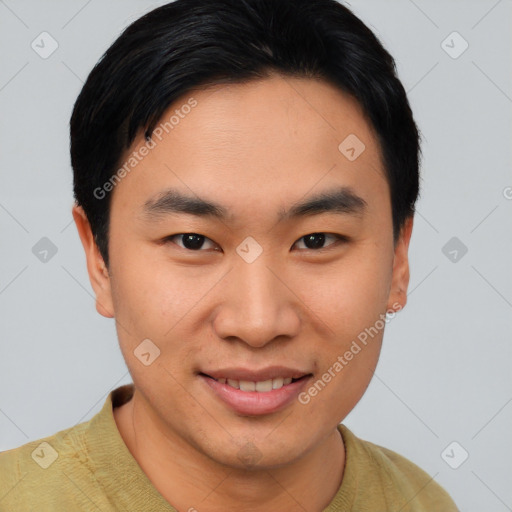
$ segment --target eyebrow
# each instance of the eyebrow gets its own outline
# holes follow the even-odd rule
[[[294,205],[288,210],[281,208],[278,212],[278,221],[326,213],[360,216],[366,212],[367,202],[349,187],[344,186],[339,188],[322,192]],[[143,218],[148,221],[172,214],[188,214],[200,217],[210,217],[224,221],[228,216],[228,210],[223,206],[212,201],[205,200],[196,196],[187,195],[175,189],[168,189],[157,197],[148,200],[144,203],[142,211]]]

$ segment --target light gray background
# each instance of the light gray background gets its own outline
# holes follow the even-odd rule
[[[377,34],[394,57],[423,135],[422,191],[410,249],[411,277],[408,306],[387,326],[380,363],[366,395],[345,422],[359,436],[398,451],[422,467],[449,491],[463,511],[512,511],[510,477],[512,473],[512,374],[511,370],[512,284],[511,267],[512,241],[511,108],[512,104],[511,53],[511,1],[352,0],[350,6]],[[118,346],[114,322],[97,314],[80,241],[71,218],[72,174],[70,165],[68,123],[74,101],[94,64],[127,24],[163,2],[127,0],[52,1],[0,0],[0,173],[0,310],[1,320],[0,395],[0,450],[12,448],[85,421],[98,412],[110,390],[131,380]],[[60,46],[48,59],[42,59],[31,47],[31,43],[42,32],[47,30]],[[441,43],[455,30],[470,44],[467,50],[456,59],[447,54]],[[44,264],[33,254],[32,247],[43,237],[48,237],[59,251]],[[453,263],[441,250],[453,236],[469,249]],[[461,461],[461,447],[440,455],[455,440],[470,456],[458,469],[449,468]],[[463,41],[450,37],[445,44],[458,53]]]

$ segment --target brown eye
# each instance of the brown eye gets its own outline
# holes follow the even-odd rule
[[[214,242],[208,238],[202,235],[195,233],[185,233],[183,234],[179,234],[173,235],[166,237],[166,241],[169,241],[185,249],[193,251],[198,251],[202,249],[205,249],[204,245],[210,243],[211,245],[210,247],[206,247],[206,249],[214,248],[215,246]]]
[[[302,241],[305,247],[299,247],[299,249],[306,249],[315,250],[324,249],[333,245],[338,241],[347,241],[347,238],[341,235],[331,234],[319,232],[320,233],[313,233],[303,236],[293,245],[300,244]],[[324,245],[329,239],[334,241],[325,245]]]

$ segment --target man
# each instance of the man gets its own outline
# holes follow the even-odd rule
[[[112,391],[100,412],[89,421],[0,455],[0,510],[267,511],[454,511],[455,505],[443,489],[417,466],[395,453],[362,440],[340,424],[363,396],[378,361],[385,323],[405,306],[409,277],[408,250],[418,189],[419,137],[403,87],[396,76],[393,59],[364,24],[335,0],[178,0],[150,12],[126,29],[91,72],[75,105],[71,121],[71,150],[76,204],[72,213],[86,254],[88,270],[99,314],[115,319],[120,346],[134,383]],[[49,464],[34,464],[38,456]]]

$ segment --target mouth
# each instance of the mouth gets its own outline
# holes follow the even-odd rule
[[[311,375],[310,373],[297,378],[287,377],[278,377],[270,379],[257,381],[232,379],[224,377],[219,378],[215,378],[204,373],[199,374],[203,376],[209,378],[226,385],[244,392],[259,392],[261,393],[279,389],[292,383],[300,381]]]
[[[253,372],[240,370],[234,371],[198,372],[198,376],[206,385],[206,389],[210,393],[225,406],[227,405],[230,410],[244,416],[254,416],[275,413],[291,405],[298,394],[302,391],[313,376],[313,374],[287,369],[272,368],[261,372]]]

